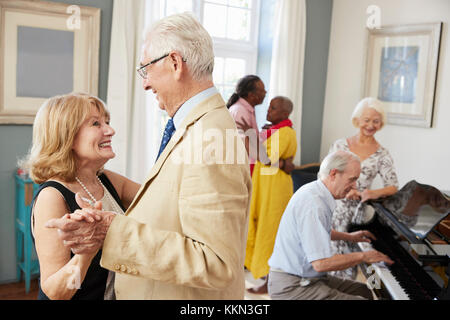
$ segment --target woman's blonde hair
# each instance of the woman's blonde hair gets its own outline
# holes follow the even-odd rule
[[[72,148],[75,137],[83,123],[87,118],[91,111],[91,107],[94,105],[102,116],[109,118],[109,113],[106,109],[105,104],[99,98],[83,93],[72,93],[70,94],[57,96],[50,98],[43,103],[36,115],[33,126],[33,140],[30,152],[25,159],[19,162],[19,166],[25,169],[29,172],[31,179],[36,183],[40,184],[52,178],[57,178],[67,181],[73,181],[75,177],[77,168]]]
[[[383,107],[381,103],[378,99],[371,97],[367,97],[363,99],[356,105],[351,118],[353,126],[359,129],[359,120],[365,108],[371,108],[378,112],[381,116],[381,119],[382,123],[380,129],[383,128],[386,123],[386,115]]]

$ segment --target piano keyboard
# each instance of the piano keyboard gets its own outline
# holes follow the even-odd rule
[[[385,266],[381,266],[377,264],[372,264],[371,266],[374,270],[375,274],[384,285],[391,296],[393,300],[410,300],[408,295],[393,275],[389,269]],[[357,244],[362,251],[368,251],[374,249],[371,244],[366,243],[362,242]]]
[[[431,300],[438,296],[442,289],[436,283],[430,276],[406,250],[394,239],[392,230],[385,227],[377,220],[364,228],[372,232],[377,239],[370,244],[359,244],[362,250],[368,250],[368,245],[385,254],[395,261],[393,265],[385,267],[376,266],[376,264],[372,265],[376,273],[380,278],[393,299],[408,300]]]

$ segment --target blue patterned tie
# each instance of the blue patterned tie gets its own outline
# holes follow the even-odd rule
[[[155,159],[157,160],[170,140],[175,131],[175,128],[174,123],[172,118],[169,118],[164,131],[161,143],[157,158]]]

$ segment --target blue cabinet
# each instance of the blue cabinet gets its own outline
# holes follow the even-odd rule
[[[38,187],[31,179],[24,178],[16,174],[15,176],[16,188],[16,199],[15,222],[16,246],[17,278],[20,282],[23,271],[24,275],[27,294],[30,288],[30,281],[32,274],[39,274],[39,264],[37,258],[33,259],[34,246],[31,233],[31,203],[33,196],[37,191]]]

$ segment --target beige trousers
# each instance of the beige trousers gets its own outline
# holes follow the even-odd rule
[[[357,281],[340,278],[328,275],[320,278],[303,278],[287,273],[271,270],[269,274],[268,289],[270,297],[274,300],[364,300],[373,299],[372,293],[366,284]]]

